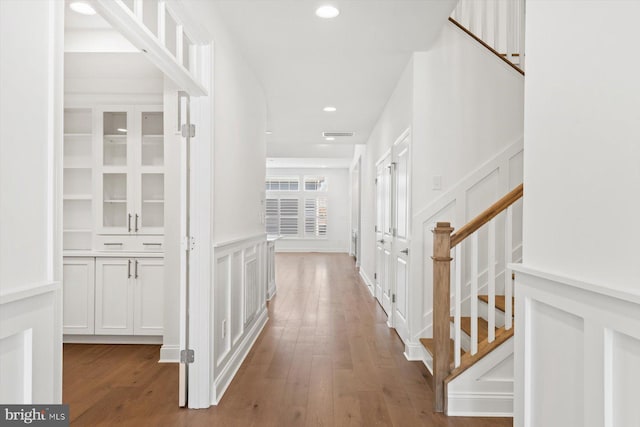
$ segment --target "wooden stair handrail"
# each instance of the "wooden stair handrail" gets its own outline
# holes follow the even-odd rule
[[[502,60],[519,73],[524,76],[525,72],[520,68],[505,57],[481,39],[474,34],[464,26],[457,21],[453,17],[448,17],[449,21],[451,22],[464,32],[482,45],[490,51],[495,55]],[[519,56],[519,54],[514,54],[514,56]]]
[[[504,196],[490,207],[474,218],[462,227],[455,233],[451,237],[451,248],[453,248],[479,229],[522,197],[523,197],[523,184],[522,183]]]
[[[510,206],[523,196],[523,183],[514,189],[464,226],[456,233],[452,235],[453,229],[449,222],[438,222],[433,230],[433,315],[432,322],[434,351],[433,358],[433,372],[434,412],[444,412],[446,408],[446,381],[451,373],[450,360],[450,303],[451,249]],[[477,359],[473,358],[469,362],[474,364]]]

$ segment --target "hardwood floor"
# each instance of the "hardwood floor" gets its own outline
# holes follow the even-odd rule
[[[277,295],[269,305],[270,320],[218,406],[203,410],[185,410],[177,407],[177,365],[157,363],[159,346],[103,345],[64,345],[64,381],[63,402],[70,404],[71,424],[77,426],[210,426],[388,426],[409,427],[413,426],[490,427],[512,426],[512,419],[449,418],[432,412],[433,397],[430,384],[430,374],[420,362],[408,362],[403,355],[403,345],[393,330],[386,327],[386,316],[359,279],[350,258],[342,254],[278,254],[277,259]]]

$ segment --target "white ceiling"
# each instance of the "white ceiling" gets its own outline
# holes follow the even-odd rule
[[[410,57],[412,52],[426,50],[438,33],[455,4],[456,0],[354,0],[326,1],[340,8],[340,15],[331,21],[315,17],[314,10],[324,2],[313,0],[215,0],[215,7],[261,82],[266,94],[269,110],[269,127],[273,134],[267,136],[269,157],[352,157],[353,144],[366,142],[373,127]],[[355,137],[341,138],[329,143],[322,138],[322,131],[354,131]],[[334,105],[339,111],[327,114],[321,110],[328,105]]]

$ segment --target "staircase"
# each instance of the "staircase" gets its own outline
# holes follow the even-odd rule
[[[496,367],[505,366],[504,372],[508,372],[508,364],[512,363],[514,323],[513,273],[508,269],[513,260],[513,204],[523,197],[523,187],[522,183],[455,233],[449,223],[439,222],[434,230],[433,269],[434,296],[433,337],[420,340],[430,357],[430,361],[427,365],[433,375],[434,411],[452,414],[475,413],[471,396],[476,391],[478,395],[487,395],[487,390],[475,390],[476,379],[496,371]],[[482,255],[487,257],[486,283],[480,283],[479,267],[481,255],[479,240],[485,244]],[[503,394],[502,400],[496,398],[497,408],[505,408],[511,404],[504,389],[496,389],[495,395]],[[458,399],[452,411],[450,401],[459,383],[464,384],[460,394],[468,397]],[[497,235],[504,237],[503,246],[497,244]],[[491,412],[498,413],[504,409],[497,409]],[[481,360],[484,367],[478,367]]]

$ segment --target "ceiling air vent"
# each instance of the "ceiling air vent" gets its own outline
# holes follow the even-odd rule
[[[323,132],[323,137],[350,137],[354,136],[354,132]]]

